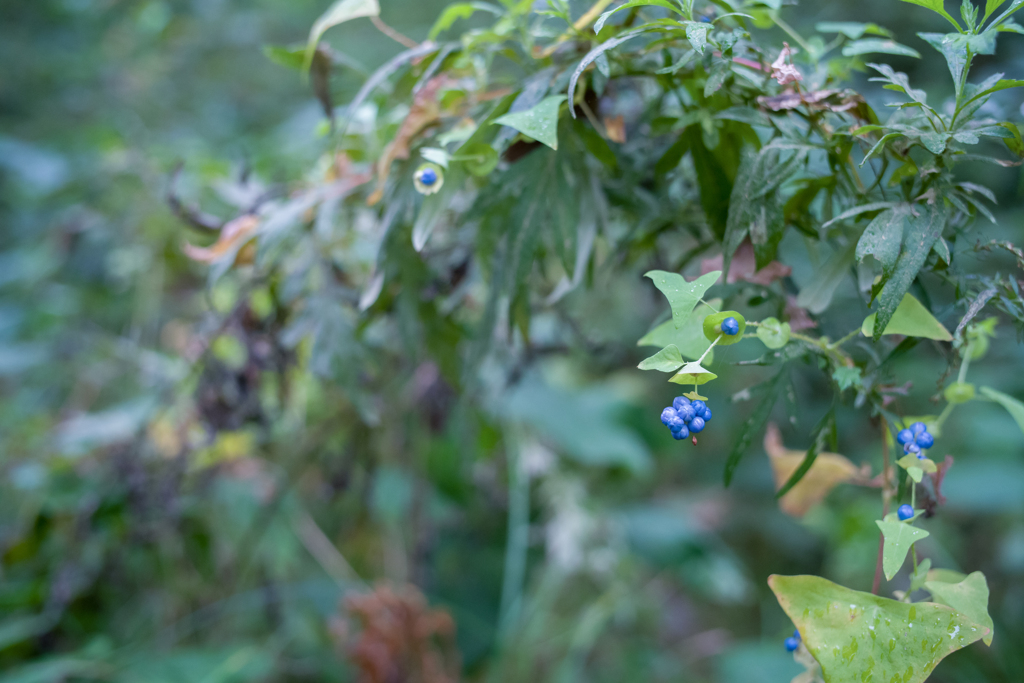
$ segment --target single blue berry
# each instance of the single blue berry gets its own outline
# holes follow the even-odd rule
[[[729,317],[721,322],[721,330],[725,335],[734,336],[739,332],[739,322],[733,317]]]
[[[672,406],[676,411],[680,411],[684,406],[689,406],[691,402],[689,399],[683,396],[678,396],[673,401]]]
[[[419,181],[426,186],[432,186],[436,182],[438,177],[436,171],[431,168],[424,168],[419,175]]]
[[[662,411],[661,416],[661,420],[663,424],[668,425],[670,420],[677,416],[677,411],[671,407],[667,407]]]
[[[667,424],[668,428],[672,431],[678,431],[686,426],[684,421],[681,416],[677,414],[670,419]]]
[[[914,422],[910,427],[910,429],[916,437],[918,435],[927,431],[926,425],[922,422]]]
[[[798,640],[798,641],[802,639],[802,638],[798,629],[794,631],[793,637]]]
[[[708,408],[706,406],[701,416],[705,422],[709,421],[711,419],[712,415],[711,410]]]
[[[915,512],[912,506],[908,504],[903,504],[898,508],[897,513],[898,518],[902,521],[906,521],[914,516]]]
[[[698,433],[703,430],[705,426],[705,422],[703,418],[696,415],[689,423],[689,427],[690,431],[694,433]]]
[[[919,447],[923,449],[927,449],[931,448],[934,444],[934,438],[931,434],[927,432],[923,432],[922,434],[918,435],[916,439],[916,443]]]
[[[904,446],[904,452],[907,454],[917,454],[921,451],[920,447],[913,443],[909,443]]]
[[[914,436],[913,432],[909,429],[904,429],[899,432],[896,439],[899,444],[904,445],[913,441],[914,440]]]
[[[677,413],[684,422],[689,423],[696,415],[695,408],[691,405],[684,405]]]
[[[793,637],[789,637],[784,641],[785,649],[789,652],[794,652],[799,648],[800,642],[797,638]]]
[[[689,431],[684,424],[681,429],[677,431],[672,432],[674,440],[681,440],[686,439],[689,435]]]
[[[701,416],[706,407],[707,407],[703,400],[696,400],[691,403],[692,407],[696,416]]]

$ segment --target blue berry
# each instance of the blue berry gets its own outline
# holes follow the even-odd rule
[[[689,406],[691,402],[689,399],[683,396],[679,396],[681,397],[676,397],[673,401],[672,406],[676,411],[680,411],[684,406]]]
[[[672,433],[674,440],[681,440],[686,439],[689,435],[689,431],[684,424],[678,431],[673,430]]]
[[[934,444],[934,438],[931,434],[927,432],[923,432],[922,434],[918,435],[916,439],[916,443],[919,447],[923,449],[927,449],[931,448]]]
[[[721,330],[725,335],[734,336],[739,332],[739,322],[733,317],[729,317],[721,322]]]
[[[671,407],[667,407],[662,411],[661,416],[661,420],[663,424],[668,425],[671,419],[675,418],[677,415],[677,411]]]
[[[701,416],[706,408],[705,402],[700,400],[696,400],[691,403],[692,407],[696,416]]]
[[[914,436],[913,432],[909,429],[904,429],[899,432],[896,439],[899,444],[904,445],[913,441],[914,441]]]
[[[915,512],[912,506],[908,504],[903,504],[898,508],[897,513],[898,518],[902,521],[906,521],[914,516]]]
[[[689,423],[689,427],[690,431],[694,433],[698,433],[703,430],[705,426],[705,422],[703,418],[696,415]]]
[[[418,180],[424,185],[431,186],[437,181],[437,174],[435,170],[431,168],[425,168],[420,172]]]
[[[917,454],[921,451],[920,447],[913,443],[909,443],[904,446],[904,452],[907,454]]]
[[[797,638],[793,637],[789,637],[784,641],[785,649],[789,652],[794,652],[799,648],[800,642]]]
[[[671,431],[678,431],[686,426],[684,421],[681,416],[677,414],[671,418],[667,424],[667,425]]]
[[[706,406],[701,416],[705,422],[709,421],[711,419],[712,415],[711,410],[708,408]]]
[[[922,422],[914,422],[910,427],[910,429],[916,437],[918,435],[923,433],[927,431],[926,425]]]
[[[696,411],[692,405],[686,405],[676,412],[684,422],[689,423],[696,415]]]

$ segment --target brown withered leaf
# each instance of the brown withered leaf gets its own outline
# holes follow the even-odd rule
[[[245,214],[230,221],[224,225],[216,242],[208,247],[197,247],[187,242],[183,245],[183,251],[188,258],[201,263],[210,264],[217,261],[241,246],[253,238],[260,222],[259,217],[253,214]]]
[[[849,90],[828,89],[809,92],[788,92],[774,96],[764,96],[758,97],[757,101],[763,108],[778,111],[791,110],[803,105],[806,105],[812,109],[842,112],[851,110],[863,103],[863,98],[858,94]]]
[[[743,281],[766,286],[777,280],[790,275],[792,268],[774,260],[760,270],[756,270],[756,260],[753,247],[749,240],[745,240],[733,256],[726,279],[727,284]],[[723,269],[723,259],[722,254],[701,260],[701,275]]]
[[[612,117],[604,117],[603,122],[609,140],[620,144],[626,142],[626,135],[625,120],[623,115],[619,115]]]
[[[428,127],[439,120],[441,111],[437,98],[439,92],[450,80],[447,75],[442,74],[431,79],[415,96],[409,112],[392,141],[387,146],[377,165],[377,187],[367,200],[368,205],[375,205],[382,198],[386,182],[393,162],[400,159],[408,159],[410,155],[410,148],[416,136]]]
[[[800,518],[812,507],[823,500],[828,493],[837,485],[858,477],[860,473],[856,466],[841,454],[821,452],[805,476],[779,500],[780,508],[789,515]],[[788,449],[782,444],[781,435],[776,425],[769,423],[764,440],[764,446],[771,463],[776,489],[781,488],[804,460],[807,452]]]
[[[796,297],[791,295],[787,295],[784,315],[791,327],[791,331],[800,331],[806,329],[812,329],[817,327],[817,323],[810,316],[807,310],[799,306]]]

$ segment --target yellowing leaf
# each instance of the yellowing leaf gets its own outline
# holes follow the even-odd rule
[[[683,366],[669,381],[677,384],[686,385],[701,385],[716,379],[717,375],[705,369],[697,362],[690,362]]]
[[[796,484],[779,500],[780,508],[789,515],[800,518],[812,507],[823,500],[828,493],[838,484],[848,481],[857,475],[859,469],[850,461],[840,454],[821,452],[804,477]],[[773,424],[769,424],[764,439],[764,447],[769,457],[777,490],[785,484],[804,460],[807,452],[788,449],[783,446],[778,428]]]
[[[905,294],[903,299],[893,314],[883,333],[885,335],[897,334],[901,335],[927,338],[942,341],[952,341],[952,336],[949,332],[916,298],[909,294]],[[863,323],[861,331],[864,336],[872,336],[876,316],[873,312]]]
[[[191,259],[198,262],[208,264],[218,261],[230,254],[237,254],[243,245],[253,238],[260,222],[257,216],[250,214],[246,214],[235,219],[224,225],[216,242],[208,247],[196,247],[186,242],[183,248],[185,255]]]

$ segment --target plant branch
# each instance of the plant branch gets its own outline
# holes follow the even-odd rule
[[[419,46],[419,43],[406,36],[388,25],[376,15],[369,17],[374,26],[385,35],[408,48],[415,48]]]

